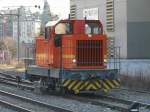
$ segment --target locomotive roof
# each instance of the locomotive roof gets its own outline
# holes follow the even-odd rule
[[[46,25],[46,27],[48,27],[56,25],[60,20],[55,20],[57,21],[49,21]]]
[[[46,28],[47,27],[55,26],[59,21],[68,21],[66,20],[68,19],[64,20],[59,19],[54,21],[50,21],[46,24]],[[100,20],[85,20],[85,21],[90,22],[98,22]],[[76,21],[74,20],[69,20],[72,21]],[[82,21],[84,20],[80,20],[81,21]],[[78,21],[79,21],[79,20],[78,20]]]

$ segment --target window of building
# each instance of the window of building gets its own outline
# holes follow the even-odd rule
[[[108,32],[113,32],[115,30],[114,21],[114,0],[106,0],[106,28]]]
[[[71,5],[70,8],[70,17],[71,19],[75,19],[76,17],[76,12],[77,6],[75,5]]]

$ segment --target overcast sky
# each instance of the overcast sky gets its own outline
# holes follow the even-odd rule
[[[71,0],[47,0],[49,3],[51,11],[52,12],[56,14],[58,14],[62,16],[62,18],[66,18],[68,17],[69,9],[69,1]],[[25,6],[29,6],[40,5],[42,8],[43,9],[44,0],[0,0],[0,9],[5,9],[9,6],[19,6],[21,5]],[[31,8],[31,10],[35,10],[35,8]]]

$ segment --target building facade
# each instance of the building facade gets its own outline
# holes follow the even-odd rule
[[[39,18],[40,20],[40,14],[36,12],[37,13],[32,13],[28,8],[28,10],[23,6],[20,7],[16,9],[6,10],[0,10],[0,12],[2,15],[0,17],[0,38],[3,39],[7,38],[7,37],[11,38],[10,37],[17,41],[18,37],[18,19],[17,15],[19,14],[19,30],[20,44],[21,42],[28,43],[34,42],[33,41],[36,35],[37,29],[39,29],[39,25],[38,27],[37,24],[40,24]],[[19,13],[18,11],[19,9]]]
[[[20,7],[19,10],[20,15],[19,20],[19,33],[20,43],[33,43],[35,36],[35,30],[36,30],[35,28],[36,20],[34,16],[30,10],[26,10],[24,7]],[[13,38],[16,39],[17,42],[18,36],[18,18],[16,18],[13,22]]]
[[[86,16],[86,19],[96,19],[100,20],[103,24],[105,33],[109,36],[107,37],[114,38],[115,40],[115,46],[120,46],[121,54],[121,58],[136,59],[149,59],[150,57],[150,52],[148,52],[149,47],[150,49],[150,43],[149,45],[150,39],[150,12],[149,14],[150,6],[149,8],[150,1],[148,0],[92,0],[70,0],[70,14],[72,19],[84,19]]]
[[[3,40],[4,36],[4,28],[5,24],[2,20],[1,18],[0,20],[0,40]]]
[[[8,38],[6,37],[12,38],[13,36],[13,23],[15,16],[10,14],[15,14],[13,12],[16,10],[0,10],[0,13],[4,15],[1,15],[0,18],[0,38],[3,39]]]
[[[0,17],[0,39],[3,40],[7,39],[8,37],[13,39],[16,43],[16,48],[17,50],[16,57],[19,57],[20,59],[27,58],[33,58],[33,52],[30,51],[33,51],[28,48],[33,49],[34,42],[35,38],[39,33],[40,27],[40,15],[37,11],[37,13],[33,13],[28,9],[24,8],[26,7],[21,6],[21,7],[14,9],[5,10],[1,10],[0,12],[2,15]],[[19,22],[17,16],[19,13]],[[18,33],[19,35],[19,42],[18,39]],[[18,24],[19,26],[19,32],[18,29]],[[18,43],[19,45],[19,49],[18,48]],[[18,56],[18,51],[19,51],[19,55]]]

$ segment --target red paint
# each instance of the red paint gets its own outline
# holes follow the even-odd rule
[[[102,69],[106,67],[104,64],[104,55],[108,54],[107,53],[107,47],[106,42],[107,44],[107,39],[106,35],[103,34],[103,28],[101,22],[97,20],[60,20],[55,26],[51,27],[50,34],[47,40],[44,39],[44,37],[40,36],[36,39],[36,65],[46,67],[51,66],[49,67],[59,68],[61,67],[71,69],[97,69],[102,68]],[[72,33],[68,35],[61,35],[62,46],[60,47],[56,47],[54,43],[55,38],[56,40],[55,27],[60,23],[68,23],[72,24]],[[94,23],[98,25],[101,29],[101,34],[93,34],[89,35],[85,34],[85,24],[88,23]],[[78,61],[82,61],[86,62],[86,60],[88,64],[80,64],[77,62],[73,62],[73,60]],[[94,63],[97,61],[100,62],[100,60],[102,61],[101,64],[94,64],[93,65],[91,61],[95,61]],[[88,48],[78,48],[79,46],[86,47]],[[92,48],[92,45],[95,46],[95,48]],[[96,46],[98,46],[98,47],[97,49]],[[91,44],[91,47],[88,46],[90,46]],[[101,44],[101,47],[99,47],[100,46]],[[83,53],[82,51],[83,49]]]

